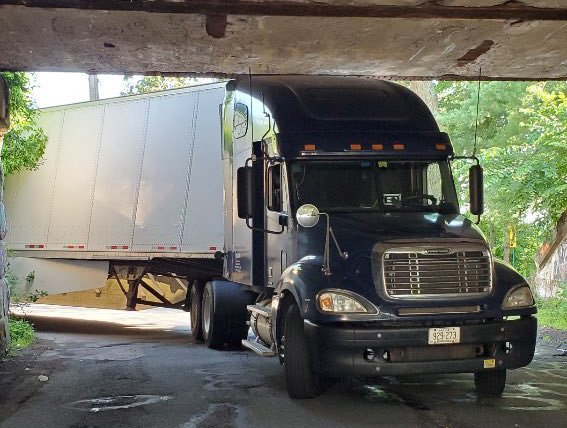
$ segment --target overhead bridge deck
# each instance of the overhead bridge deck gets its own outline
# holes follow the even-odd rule
[[[325,74],[360,75],[391,78],[442,79],[477,79],[481,68],[484,79],[563,79],[567,77],[567,46],[567,3],[555,0],[477,0],[426,1],[422,0],[361,0],[353,2],[330,0],[315,3],[307,0],[253,0],[233,1],[223,0],[161,1],[123,0],[2,0],[0,7],[0,69],[48,71],[76,71],[107,73],[235,75],[251,72],[255,74]]]

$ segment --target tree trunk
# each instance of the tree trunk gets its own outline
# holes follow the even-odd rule
[[[407,86],[421,98],[426,104],[433,114],[435,116],[438,112],[438,99],[437,94],[435,90],[435,86],[433,81],[410,81]]]
[[[508,232],[506,231],[504,243],[503,258],[504,262],[509,263],[510,263],[510,249],[509,245]]]

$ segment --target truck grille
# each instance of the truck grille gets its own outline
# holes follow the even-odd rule
[[[388,350],[389,362],[412,362],[439,361],[469,359],[473,359],[484,353],[484,347],[481,345],[452,345],[448,346],[409,347],[401,348],[395,348]]]
[[[489,293],[491,288],[491,261],[489,251],[484,248],[469,248],[395,248],[386,250],[383,254],[382,265],[384,288],[387,295],[393,298],[444,297],[464,297],[470,295],[485,295]]]

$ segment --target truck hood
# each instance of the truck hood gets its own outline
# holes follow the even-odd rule
[[[319,279],[312,278],[309,283],[318,283],[317,289],[331,288],[346,289],[363,296],[381,309],[382,314],[394,308],[391,303],[385,302],[377,293],[372,272],[372,250],[377,243],[400,242],[430,244],[454,242],[475,242],[484,244],[486,240],[477,226],[461,215],[444,215],[436,213],[359,213],[339,214],[330,214],[330,223],[341,250],[349,254],[346,260],[341,258],[331,239],[330,246],[330,264],[332,275],[326,277],[321,273],[325,236],[326,218],[323,216],[317,225],[310,229],[300,229],[298,237],[298,253],[304,264],[311,265],[311,270]],[[397,307],[416,303],[399,301]],[[419,304],[429,305],[424,302]]]
[[[408,242],[446,240],[487,242],[479,228],[462,215],[446,215],[435,213],[334,213],[330,216],[330,224],[337,238],[338,243],[342,250],[351,254],[360,253],[370,256],[373,246],[379,242],[399,241],[404,240]],[[311,229],[302,229],[299,234],[298,247],[299,253],[305,255],[322,255],[326,222],[325,216],[321,218],[317,226]],[[338,254],[336,248],[331,248],[331,256]]]

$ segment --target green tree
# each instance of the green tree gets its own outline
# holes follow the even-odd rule
[[[6,175],[25,169],[33,170],[37,167],[44,153],[47,137],[36,122],[37,114],[31,95],[30,74],[21,72],[4,72],[0,74],[7,80],[10,91],[10,130],[5,134],[1,156],[3,168]]]
[[[146,93],[185,87],[216,81],[216,79],[210,78],[178,77],[145,76],[140,79],[138,79],[132,76],[124,76],[124,80],[125,90],[121,92],[121,95],[129,95]]]
[[[567,206],[567,121],[566,82],[488,82],[482,84],[478,128],[478,145],[477,154],[485,170],[485,198],[486,210],[482,220],[481,227],[491,242],[497,256],[504,257],[507,252],[507,233],[510,226],[517,228],[518,243],[516,266],[524,275],[529,276],[535,269],[534,256],[540,246],[548,236],[553,225]],[[476,116],[477,84],[473,82],[439,82],[436,87],[439,97],[439,122],[442,129],[450,134],[457,154],[472,154]],[[454,170],[462,195],[466,195],[468,165],[463,162],[456,162]]]

